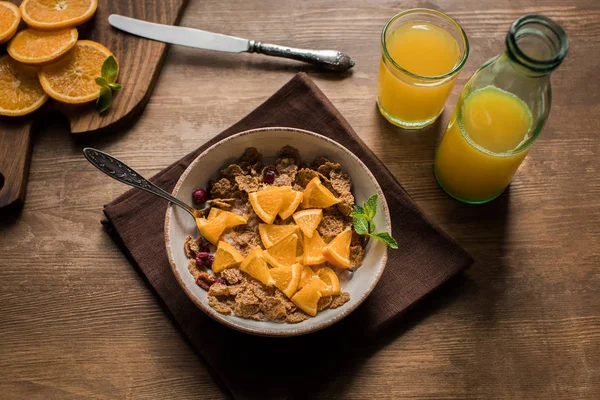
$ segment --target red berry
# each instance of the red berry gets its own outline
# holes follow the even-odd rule
[[[223,279],[221,278],[217,278],[215,281],[215,283],[217,283],[227,286],[227,282]]]
[[[272,170],[267,170],[264,174],[263,178],[263,182],[269,184],[273,184],[275,179],[275,172]]]
[[[205,203],[208,199],[208,195],[206,190],[201,188],[199,188],[194,190],[192,194],[193,202],[196,205],[200,205]]]

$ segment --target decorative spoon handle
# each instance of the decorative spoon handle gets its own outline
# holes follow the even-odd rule
[[[118,181],[153,194],[169,201],[179,206],[187,211],[195,218],[199,215],[199,211],[193,208],[152,183],[143,177],[138,173],[119,160],[112,156],[99,150],[91,148],[84,148],[83,153],[87,160],[98,169],[114,179]]]

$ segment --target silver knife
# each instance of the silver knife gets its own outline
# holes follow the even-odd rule
[[[355,65],[354,61],[344,53],[333,50],[312,50],[295,48],[266,43],[190,28],[153,23],[119,15],[111,14],[108,19],[110,25],[123,31],[142,37],[167,43],[223,52],[239,53],[244,52],[255,53],[288,58],[305,62],[327,69],[335,71],[346,71]]]

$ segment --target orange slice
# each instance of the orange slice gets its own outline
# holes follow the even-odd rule
[[[314,317],[317,313],[317,305],[319,300],[322,296],[322,291],[327,289],[327,285],[319,278],[312,278],[310,282],[297,292],[291,299],[291,300],[297,307],[301,309],[309,315]]]
[[[350,248],[352,233],[352,229],[348,228],[347,229],[338,234],[323,250],[322,254],[329,263],[339,268],[349,268],[350,264],[349,256],[350,254]]]
[[[296,253],[298,236],[295,234],[291,234],[268,249],[263,252],[263,256],[272,267],[279,267],[290,266],[296,262]]]
[[[310,282],[313,278],[317,276],[311,267],[307,265],[306,265],[304,266],[303,267],[301,277],[299,285],[299,289],[303,287]]]
[[[284,192],[280,190],[275,190],[272,189],[268,190],[264,190],[252,193],[249,194],[249,200],[256,214],[265,222],[270,224],[273,223],[279,212],[284,198]]]
[[[318,276],[321,280],[327,284],[328,288],[321,292],[323,296],[338,295],[341,293],[341,286],[337,274],[331,268],[325,267],[320,267],[316,272],[316,276]]]
[[[322,253],[323,249],[326,245],[319,233],[316,230],[311,238],[304,236],[304,265],[315,265],[324,263],[326,260]]]
[[[15,34],[19,25],[21,18],[21,14],[18,7],[10,2],[4,1],[0,1],[0,43],[3,43],[11,39]]]
[[[58,30],[73,27],[81,24],[89,20],[95,12],[98,4],[97,0],[23,0],[20,5],[20,9],[23,19],[29,26],[38,30]]]
[[[202,236],[207,240],[214,245],[218,244],[219,239],[226,227],[226,220],[227,216],[225,214],[221,214],[211,220],[210,221],[204,218],[196,218],[196,223],[199,230]]]
[[[216,217],[217,215],[224,214],[226,215],[226,228],[229,228],[248,223],[248,217],[245,215],[240,215],[232,212],[226,211],[213,207],[212,207],[207,218],[210,221]]]
[[[271,247],[283,239],[294,233],[298,232],[298,227],[295,225],[281,225],[263,224],[259,224],[259,233],[263,244],[267,249]]]
[[[270,271],[264,258],[262,252],[261,248],[256,248],[243,260],[240,266],[240,270],[248,274],[262,283],[268,286],[272,286],[276,283],[271,276]]]
[[[275,286],[281,290],[289,299],[297,292],[302,270],[302,265],[298,264],[292,264],[294,265],[274,268],[269,271],[271,275],[275,282]]]
[[[48,99],[47,95],[43,90],[37,78],[37,72],[31,67],[26,66],[15,61],[8,55],[0,56],[0,115],[9,116],[21,116],[33,112],[43,105]]]
[[[290,190],[289,192],[285,193],[283,203],[282,201],[281,209],[279,212],[280,217],[285,220],[294,213],[302,201],[303,197],[303,192],[301,192]]]
[[[312,237],[313,233],[315,232],[323,217],[322,209],[309,209],[305,210],[299,211],[293,214],[293,218],[296,223],[301,229],[305,236]]]
[[[89,102],[97,99],[101,88],[95,83],[95,78],[101,76],[101,69],[104,62],[112,53],[99,43],[87,40],[80,40],[75,45],[68,55],[55,63],[45,66],[40,70],[39,75],[40,82],[46,93],[56,100],[73,104]]]
[[[335,197],[325,186],[321,184],[319,178],[315,177],[309,183],[306,188],[304,192],[303,203],[302,202],[304,208],[327,208],[333,205],[337,204],[341,202],[341,200]]]
[[[78,32],[76,28],[53,32],[45,32],[28,29],[19,32],[10,42],[7,48],[9,54],[15,59],[20,62],[35,65],[39,65],[54,61],[62,56],[75,46],[78,38]]]
[[[234,267],[239,265],[245,258],[237,251],[237,249],[230,244],[224,241],[219,241],[214,260],[212,267],[213,272],[217,273],[225,269]]]

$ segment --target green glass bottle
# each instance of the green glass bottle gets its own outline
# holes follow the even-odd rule
[[[434,171],[438,182],[447,193],[459,200],[469,203],[484,203],[492,200],[502,193],[543,128],[550,112],[551,100],[550,73],[559,66],[567,54],[568,40],[564,31],[555,21],[540,15],[526,15],[516,20],[511,26],[506,38],[506,48],[504,52],[485,63],[474,73],[463,89],[450,122],[436,152]]]

